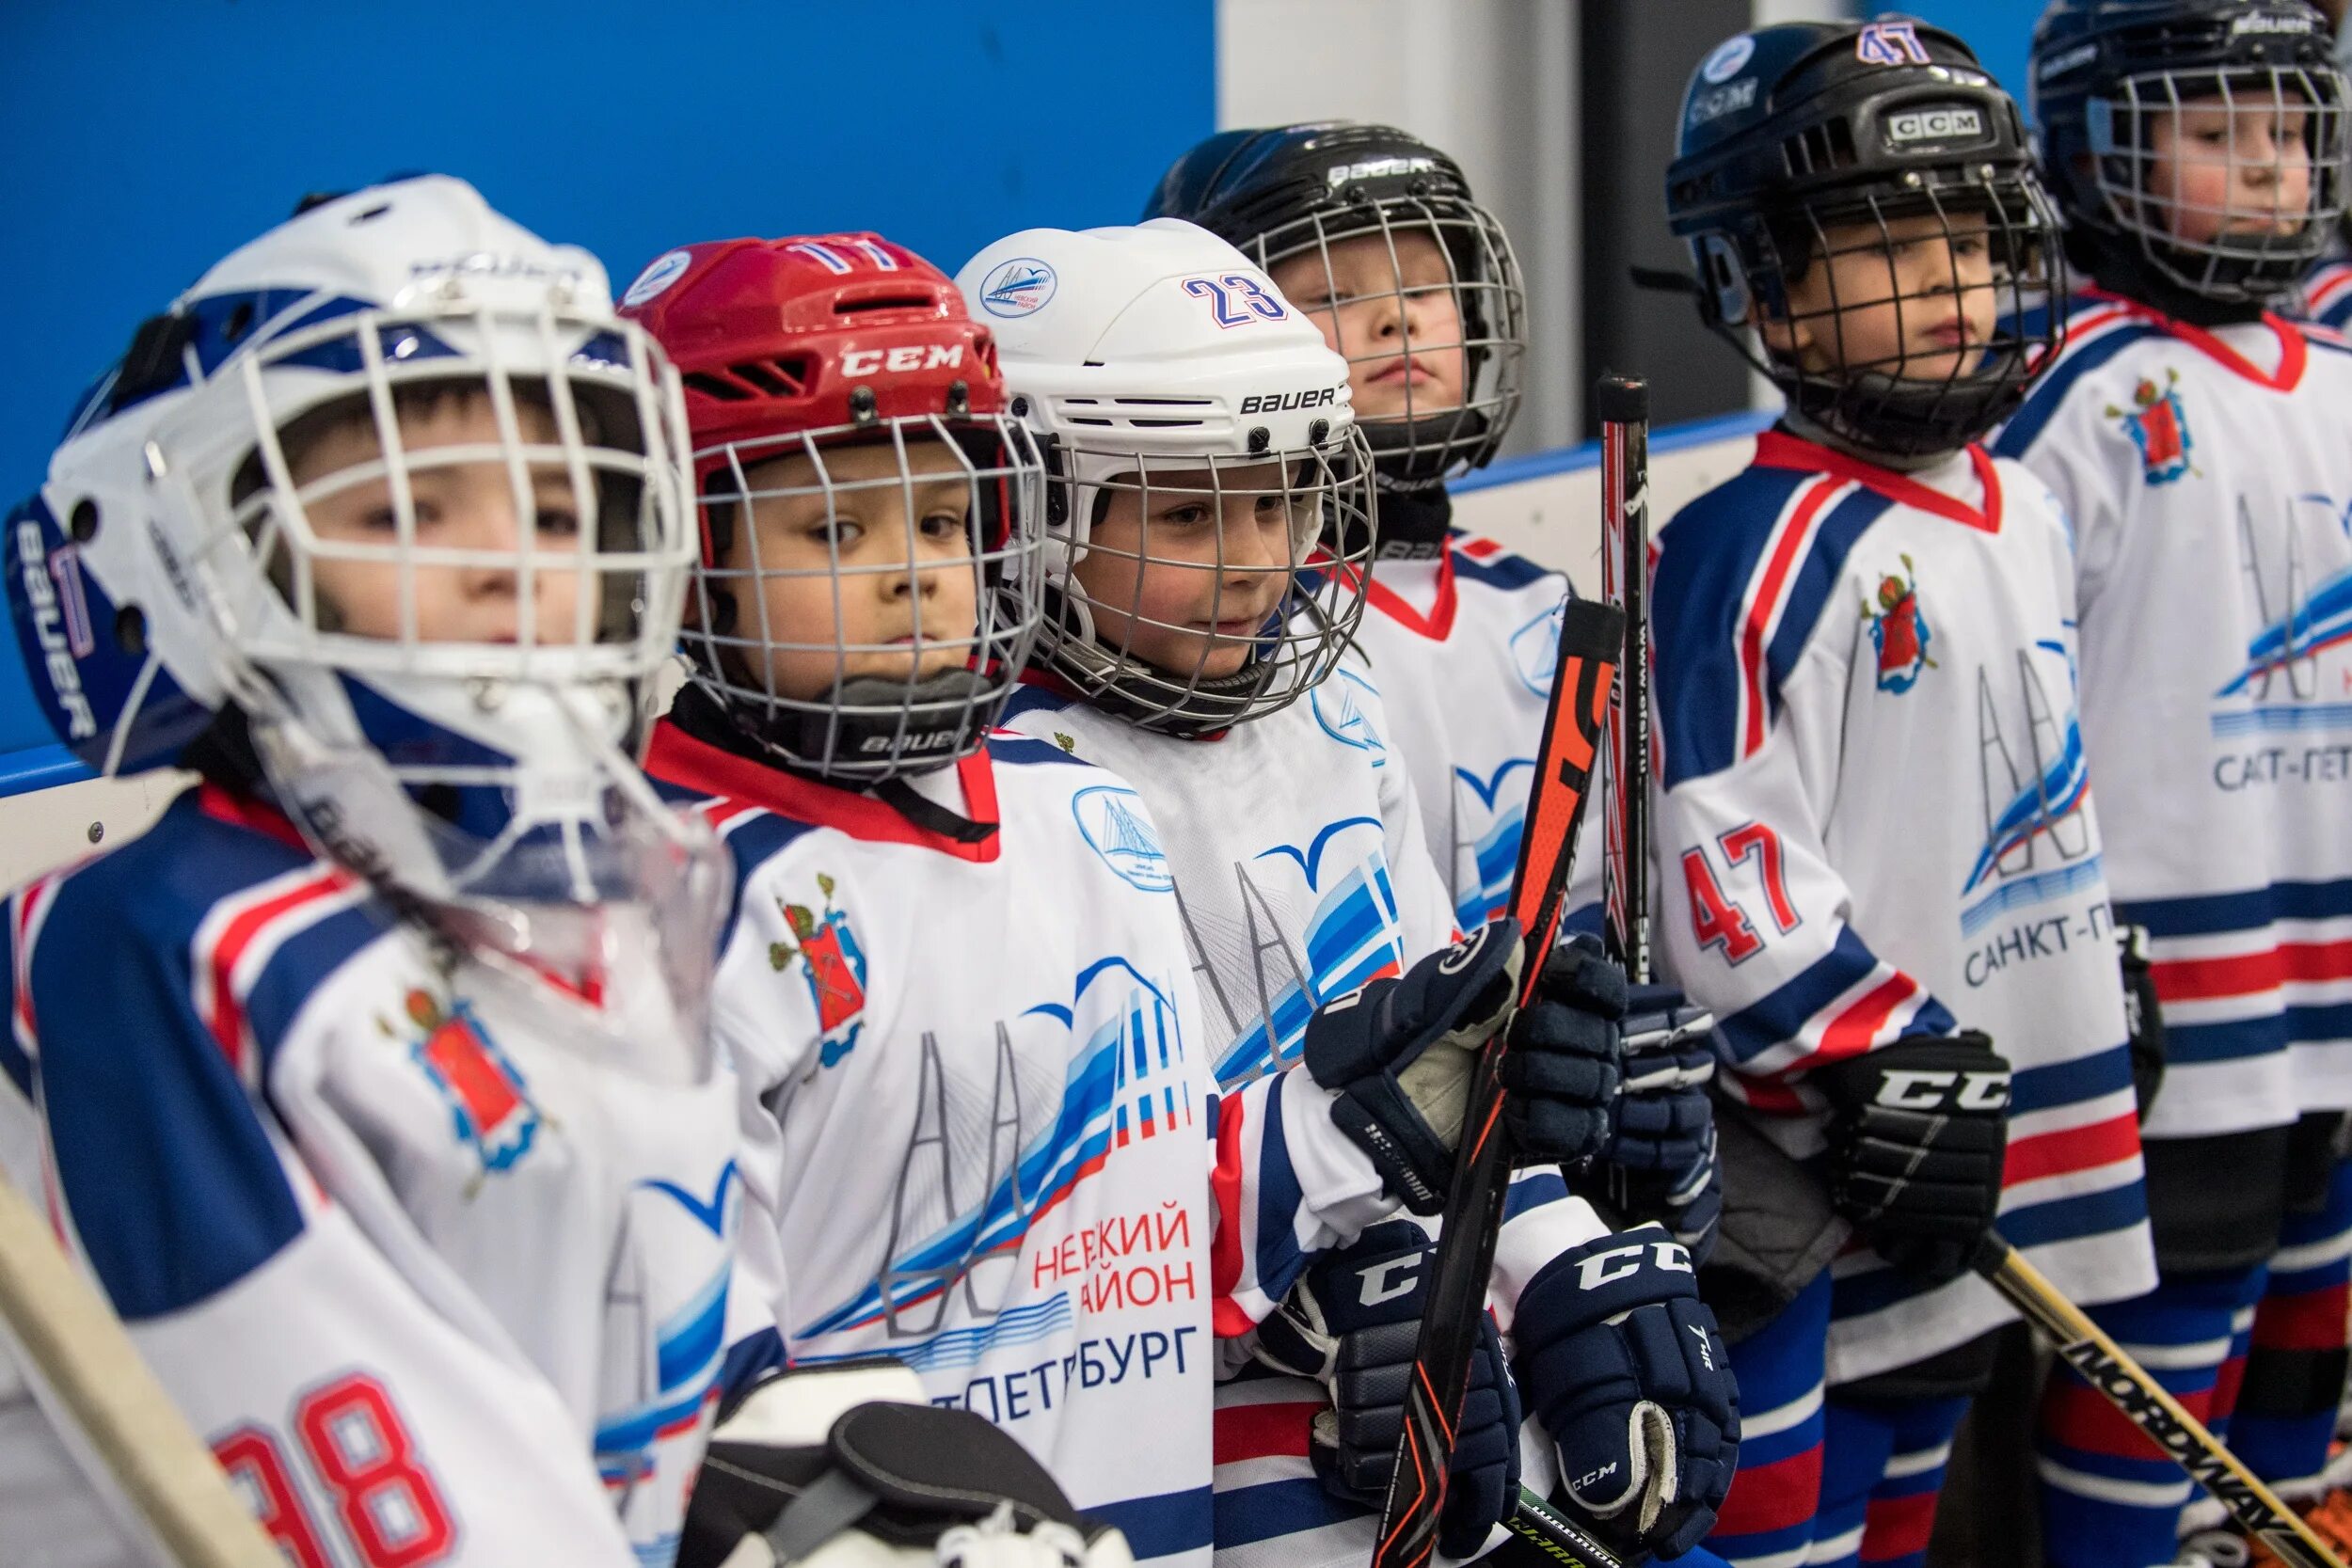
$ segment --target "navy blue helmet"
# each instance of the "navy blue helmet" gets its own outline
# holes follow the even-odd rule
[[[1145,219],[1172,215],[1202,226],[1242,250],[1272,276],[1294,305],[1316,318],[1329,342],[1351,360],[1357,414],[1386,484],[1421,488],[1486,463],[1497,450],[1518,407],[1526,335],[1524,293],[1517,263],[1500,224],[1476,200],[1456,161],[1407,133],[1389,126],[1333,121],[1217,133],[1188,150],[1168,169],[1144,209]],[[1465,356],[1456,392],[1410,368],[1414,359],[1458,351]],[[1378,243],[1352,257],[1334,248],[1359,239]]]
[[[1790,23],[1736,36],[1710,53],[1693,74],[1682,103],[1678,148],[1666,178],[1669,228],[1691,244],[1703,315],[1782,389],[1795,414],[1869,452],[1903,458],[1956,450],[2009,416],[2056,342],[2055,313],[2031,309],[2064,286],[2055,214],[2037,179],[2019,109],[1957,37],[1919,22],[1889,16],[1867,24]]]

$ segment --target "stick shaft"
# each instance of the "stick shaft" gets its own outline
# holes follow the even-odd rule
[[[1990,1234],[1976,1260],[1976,1269],[2050,1339],[2058,1354],[2228,1510],[2238,1526],[2268,1544],[2293,1568],[2346,1568],[2343,1562],[2299,1516],[2084,1313],[2004,1240]]]
[[[1647,419],[1646,384],[1637,377],[1608,375],[1597,386],[1595,399],[1601,413],[1603,528],[1602,596],[1621,606],[1627,617],[1625,646],[1617,670],[1617,694],[1610,718],[1610,784],[1605,853],[1607,922],[1612,953],[1633,984],[1647,984],[1651,976],[1648,824],[1650,773],[1649,631],[1646,609],[1648,540]]]
[[[283,1559],[262,1531],[204,1446],[155,1379],[106,1302],[71,1265],[28,1198],[0,1174],[0,1316],[38,1378],[110,1475],[121,1496],[146,1523],[154,1540],[181,1568],[283,1568]]]

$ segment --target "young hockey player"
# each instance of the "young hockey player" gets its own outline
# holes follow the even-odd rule
[[[1192,225],[1160,218],[1131,229],[1025,231],[990,245],[959,277],[977,312],[994,318],[1015,410],[1040,436],[1051,474],[1045,627],[1008,724],[1130,777],[1161,821],[1218,1079],[1229,1090],[1295,1068],[1340,1093],[1334,1118],[1365,1142],[1391,1192],[1422,1214],[1439,1210],[1454,1057],[1426,1058],[1417,1040],[1443,1027],[1473,1038],[1504,1021],[1459,977],[1518,944],[1507,921],[1447,950],[1454,911],[1422,840],[1411,780],[1394,759],[1371,673],[1341,655],[1360,609],[1371,485],[1344,364],[1247,258]],[[1662,1238],[1622,1248],[1552,1173],[1521,1179],[1499,1256],[1494,1300],[1505,1332],[1516,1331],[1521,1386],[1562,1440],[1570,1475],[1602,1477],[1588,1501],[1640,1542],[1685,1544],[1720,1497],[1737,1433],[1733,1396],[1681,1250]],[[1316,1376],[1400,1375],[1412,1352],[1410,1301],[1426,1245],[1387,1233],[1315,1275],[1257,1345],[1263,1365],[1219,1389],[1216,1540],[1220,1562],[1358,1561],[1369,1551],[1393,1420],[1333,1418]],[[1522,1048],[1512,1103],[1525,1147],[1538,1159],[1587,1155],[1604,1139],[1622,976],[1580,947],[1549,958],[1543,1002],[1510,1023]],[[1508,1414],[1450,1488],[1442,1550],[1458,1557],[1479,1549],[1517,1489]],[[1607,1304],[1576,1291],[1579,1267],[1623,1253]],[[1628,1360],[1627,1338],[1657,1346],[1672,1364]],[[1319,537],[1337,542],[1339,559],[1303,570]],[[1630,1432],[1655,1442],[1637,1463]]]
[[[1353,406],[1375,456],[1376,519],[1365,612],[1354,634],[1374,673],[1459,925],[1466,929],[1502,914],[1518,854],[1527,783],[1548,705],[1565,578],[1453,525],[1446,482],[1491,458],[1517,411],[1525,342],[1523,286],[1506,236],[1450,156],[1403,131],[1380,125],[1324,122],[1217,133],[1184,154],[1163,178],[1145,213],[1195,221],[1244,250],[1347,361]],[[1675,996],[1656,995],[1635,1005],[1643,1019],[1628,1022],[1627,1085],[1612,1163],[1630,1166],[1613,1188],[1623,1209],[1664,1221],[1703,1255],[1720,1201],[1704,1084],[1714,1063],[1702,1028],[1669,1028]],[[1603,836],[1588,831],[1575,861],[1569,926],[1599,928]]]
[[[1020,1438],[1089,1515],[1120,1527],[1138,1558],[1205,1561],[1211,1544],[1213,1339],[1247,1333],[1317,1254],[1394,1211],[1380,1170],[1333,1115],[1339,1097],[1306,1075],[1266,1076],[1220,1096],[1153,812],[1131,786],[1057,746],[992,731],[1040,620],[1045,494],[1034,437],[1007,409],[993,342],[946,277],[911,252],[869,234],[689,245],[657,261],[627,296],[685,375],[706,544],[686,639],[694,674],[654,742],[648,767],[697,804],[733,849],[741,893],[714,996],[716,1029],[745,1080],[746,1287],[791,1259],[780,1348],[803,1367],[882,1354],[916,1369],[931,1400],[982,1414]],[[966,962],[947,962],[936,934],[968,933]],[[1345,442],[1345,404],[1323,416]]]
[[[2317,1493],[2344,1375],[2352,1179],[2339,1157],[2344,1108],[2352,1104],[2352,949],[2340,939],[2352,912],[2352,771],[2342,764],[2352,667],[2343,645],[2352,603],[2352,347],[2279,315],[2343,215],[2345,87],[2320,14],[2299,1],[2137,0],[2051,6],[2035,31],[2033,86],[2046,173],[2065,216],[2069,257],[2093,286],[2071,304],[2065,347],[1998,442],[2054,488],[2076,529],[2084,744],[2098,784],[2118,920],[2146,929],[2169,1064],[2144,1126],[2160,1287],[2101,1320],[2292,1500]],[[2042,1412],[2045,1535],[2054,1563],[2096,1565],[2164,1560],[2191,1485],[2087,1386],[2066,1378]]]
[[[1732,1119],[1756,1168],[1727,1159],[1724,1247],[1740,1241],[1743,1211],[1766,1224],[1827,1197],[1858,1236],[1830,1268],[1798,1245],[1782,1309],[1732,1323],[1749,1443],[1711,1545],[1735,1563],[1917,1563],[1926,1546],[1952,1431],[1990,1365],[1986,1333],[2010,1314],[1967,1264],[1991,1223],[2075,1300],[2126,1298],[2152,1281],[2122,992],[2075,720],[2072,573],[2066,522],[2040,482],[1972,443],[2022,398],[2040,341],[1995,325],[2061,277],[2055,221],[2031,171],[2018,110],[1957,39],[1921,24],[1774,25],[1725,40],[1693,73],[1666,183],[1670,223],[1693,246],[1702,314],[1774,380],[1788,406],[1746,471],[1682,510],[1661,533],[1652,598],[1663,769],[1659,841],[1660,935],[1675,977],[1719,1018]]]
[[[137,335],[79,411],[39,494],[9,520],[11,603],[40,701],[62,738],[113,774],[184,762],[199,775],[146,834],[17,891],[8,906],[8,1041],[0,1047],[0,1149],[273,1539],[296,1563],[667,1563],[704,1444],[732,1254],[735,1096],[699,1019],[724,882],[715,845],[663,807],[630,761],[675,635],[691,547],[675,377],[642,333],[615,320],[598,262],[516,227],[457,180],[422,176],[323,201],[229,255]],[[56,1544],[79,1563],[152,1560],[109,1532],[21,1402],[0,1412],[0,1541]]]

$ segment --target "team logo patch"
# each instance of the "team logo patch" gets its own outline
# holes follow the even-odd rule
[[[1058,281],[1053,267],[1037,259],[1023,257],[1009,259],[991,271],[981,282],[980,304],[990,314],[1004,318],[1023,318],[1043,308],[1054,295]]]
[[[819,872],[816,879],[826,905],[821,914],[803,905],[777,900],[778,908],[799,942],[772,942],[769,953],[771,968],[780,973],[798,965],[818,1013],[820,1029],[820,1066],[830,1069],[853,1050],[863,1028],[868,962],[845,913],[831,905],[836,883],[831,876]]]
[[[1724,41],[1713,50],[1702,64],[1701,74],[1707,83],[1719,85],[1727,81],[1744,68],[1754,54],[1755,44],[1752,35],[1742,34]]]
[[[2152,379],[2143,378],[2134,389],[2132,409],[2108,405],[2105,411],[2108,418],[2121,420],[2139,452],[2145,482],[2151,485],[2167,484],[2197,470],[2190,458],[2194,444],[2177,386],[2177,372],[2167,369],[2165,385],[2161,388]]]
[[[1368,683],[1344,667],[1310,690],[1310,707],[1320,727],[1329,737],[1345,746],[1371,753],[1375,767],[1386,763],[1386,742],[1366,713],[1357,693],[1370,689]]]
[[[1889,574],[1880,580],[1875,606],[1866,598],[1862,606],[1876,653],[1878,689],[1899,693],[1912,689],[1923,669],[1937,665],[1929,653],[1933,632],[1921,609],[1913,559],[1906,553],[1900,557],[1907,578]]]
[[[455,1137],[478,1156],[485,1175],[512,1168],[530,1151],[544,1120],[518,1069],[498,1045],[466,1001],[456,1001],[446,1007],[426,990],[411,989],[404,1001],[408,1020],[417,1032],[408,1041],[409,1054],[450,1105]],[[381,1017],[377,1024],[385,1035],[397,1038],[402,1032]]]
[[[668,252],[657,259],[644,269],[623,294],[621,302],[624,307],[639,307],[658,296],[671,287],[685,274],[691,262],[691,255],[682,248]]]
[[[1085,841],[1117,875],[1137,888],[1152,893],[1173,890],[1173,874],[1160,843],[1143,813],[1140,797],[1131,788],[1103,785],[1080,790],[1072,800],[1072,811]]]

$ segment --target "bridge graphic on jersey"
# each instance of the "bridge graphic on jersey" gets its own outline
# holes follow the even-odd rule
[[[1081,1048],[1069,1055],[1058,1096],[1025,1093],[1021,1065],[1044,1053],[1036,1044],[1019,1051],[1007,1022],[996,1022],[989,1085],[982,1090],[950,1067],[935,1032],[921,1037],[916,1116],[893,1189],[892,1215],[879,1270],[852,1297],[817,1315],[794,1334],[800,1341],[882,1326],[893,1355],[922,1368],[970,1365],[993,1345],[1043,1338],[1070,1318],[1059,1295],[1005,1311],[1018,1286],[1018,1257],[1033,1227],[1130,1141],[1194,1125],[1204,1109],[1194,1101],[1177,1019],[1164,989],[1120,958],[1090,965],[1073,989],[1076,1007],[1042,1003],[1019,1016],[1049,1025],[1059,1055],[1089,994],[1099,987],[1124,988],[1115,1015],[1096,1024]],[[796,1360],[831,1361],[840,1354],[796,1354]],[[950,1317],[988,1321],[949,1327]]]
[[[2043,639],[2016,652],[2016,678],[2025,721],[2024,734],[2012,737],[2005,727],[1994,670],[1983,665],[1978,671],[1979,752],[1986,834],[1962,892],[1963,898],[1989,887],[1984,895],[1963,907],[1963,934],[1972,935],[2009,911],[2064,897],[2094,882],[2101,871],[2083,808],[2089,798],[2089,776],[2074,702],[2074,661],[2065,642]],[[2061,717],[2046,688],[2035,657],[2035,649],[2058,657],[2066,669],[2066,705]]]
[[[1215,1059],[1219,1086],[1229,1090],[1296,1062],[1308,1017],[1324,1002],[1402,969],[1403,946],[1396,897],[1385,855],[1385,831],[1378,818],[1356,816],[1325,825],[1306,847],[1279,844],[1232,866],[1238,896],[1238,921],[1178,889],[1179,911],[1213,1032],[1227,1042]],[[1279,883],[1293,865],[1304,892],[1316,899],[1302,925],[1282,915],[1305,901]],[[1367,832],[1372,842],[1352,855],[1338,855],[1337,846]]]
[[[2248,641],[2244,665],[2215,692],[2217,700],[2248,699],[2251,705],[2214,713],[2209,721],[2213,738],[2225,739],[2252,734],[2352,728],[2352,702],[2320,702],[2319,655],[2352,639],[2352,566],[2343,567],[2312,587],[2305,525],[2313,510],[2322,515],[2338,536],[2352,536],[2352,506],[2341,506],[2325,494],[2303,494],[2289,503],[2280,543],[2270,551],[2273,571],[2265,572],[2262,535],[2245,496],[2238,497],[2237,537],[2247,601],[2262,629]]]
[[[661,1304],[673,1297],[681,1250],[725,1252],[728,1217],[738,1169],[729,1160],[707,1198],[669,1181],[641,1181],[629,1196],[624,1242],[605,1287],[608,1338],[616,1345],[643,1345],[650,1354],[632,1356],[635,1392],[626,1404],[599,1415],[594,1435],[594,1452],[600,1478],[623,1509],[630,1491],[658,1471],[660,1445],[698,1421],[722,1365],[730,1269],[724,1256],[693,1291],[665,1311]]]

